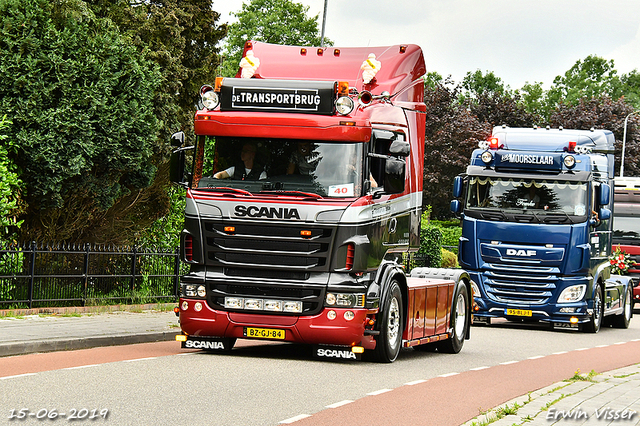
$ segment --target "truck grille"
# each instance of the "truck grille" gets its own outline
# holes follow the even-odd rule
[[[329,249],[332,236],[332,229],[314,226],[288,225],[266,226],[262,224],[248,224],[240,223],[231,225],[236,229],[225,233],[224,226],[230,226],[229,222],[221,223],[212,222],[204,225],[205,246],[207,263],[212,265],[230,267],[246,267],[268,269],[282,269],[304,271],[325,271],[330,256]],[[302,237],[301,231],[310,232],[309,236]]]
[[[484,284],[485,290],[489,298],[497,302],[508,303],[539,305],[547,303],[552,296],[556,287],[555,283],[558,278],[555,274],[558,272],[553,268],[545,268],[527,267],[519,266],[517,269],[511,266],[507,267],[500,265],[490,264],[488,271],[484,273]]]

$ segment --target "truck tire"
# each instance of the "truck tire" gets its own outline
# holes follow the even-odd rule
[[[374,360],[378,362],[390,363],[394,361],[397,357],[401,348],[402,336],[403,303],[402,296],[398,282],[393,280],[390,285],[383,302],[379,329],[380,333],[376,339],[376,346],[373,353]]]
[[[460,352],[463,346],[467,331],[469,303],[467,285],[464,281],[460,281],[457,287],[451,312],[452,332],[450,339],[439,342],[439,351],[447,353],[455,354]]]
[[[617,328],[627,329],[629,326],[633,311],[633,292],[631,286],[628,286],[624,300],[623,310],[622,314],[614,316],[612,320],[612,325]]]
[[[579,330],[588,333],[598,333],[600,330],[604,316],[604,311],[603,292],[602,285],[598,285],[595,292],[594,301],[594,306],[593,313],[591,317],[588,322],[581,324]]]

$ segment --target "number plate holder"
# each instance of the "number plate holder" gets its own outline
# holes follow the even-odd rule
[[[531,317],[532,315],[532,310],[507,308],[504,312],[506,316],[512,316]]]
[[[281,329],[268,328],[250,327],[243,327],[243,336],[247,338],[255,338],[277,340],[284,340],[286,336],[285,330]]]

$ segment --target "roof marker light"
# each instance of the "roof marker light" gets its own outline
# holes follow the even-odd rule
[[[324,49],[322,48],[318,48],[317,50],[317,54],[318,56],[322,56],[324,52]]]
[[[300,54],[303,56],[305,56],[307,53],[307,49],[305,48],[301,48],[300,50]]]
[[[407,46],[405,45],[401,45],[399,51],[401,52],[399,53],[404,53],[406,52]]]
[[[340,56],[340,49],[334,49],[334,56]]]

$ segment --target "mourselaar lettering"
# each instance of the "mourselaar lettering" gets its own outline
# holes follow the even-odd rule
[[[551,165],[555,162],[553,156],[532,155],[520,154],[515,154],[511,153],[502,156],[502,161],[507,162],[525,164],[536,164]]]

